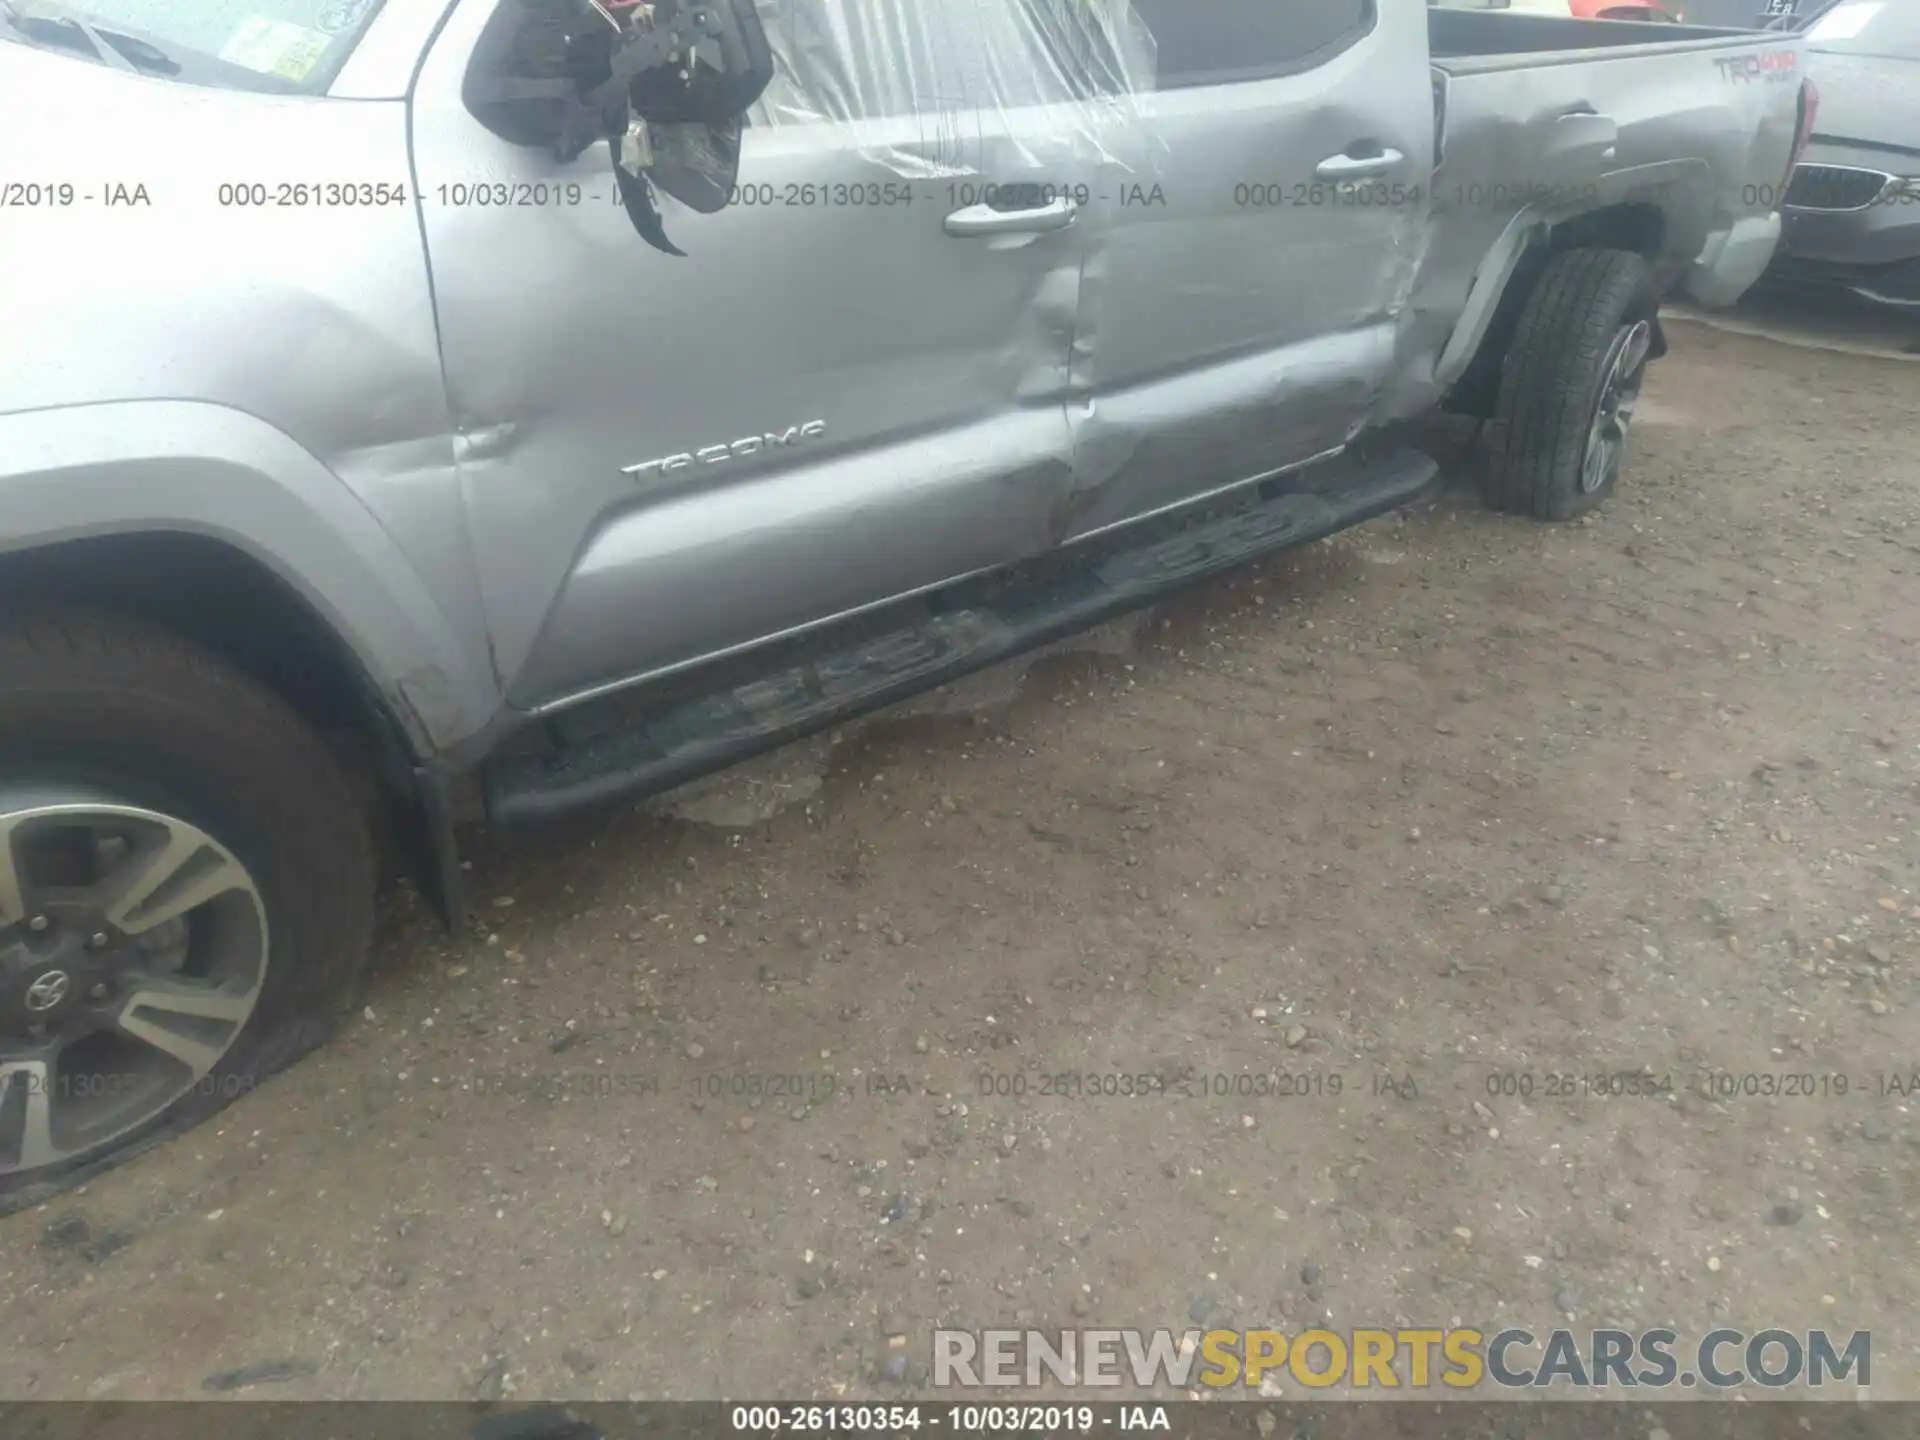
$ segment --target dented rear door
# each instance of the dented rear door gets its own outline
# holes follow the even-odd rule
[[[1154,92],[1140,100],[1127,171],[1105,177],[1076,327],[1069,415],[1075,429],[1073,535],[1083,535],[1225,486],[1265,475],[1341,445],[1357,433],[1392,364],[1394,329],[1420,258],[1433,153],[1433,112],[1423,0],[1133,0],[1157,51]]]

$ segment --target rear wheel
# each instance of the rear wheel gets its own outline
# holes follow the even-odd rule
[[[0,626],[0,1212],[36,1201],[210,1115],[325,1038],[361,972],[370,935],[373,870],[366,819],[327,748],[279,698],[222,662],[163,631],[116,618],[60,612]]]
[[[1658,299],[1649,267],[1638,254],[1604,249],[1579,249],[1560,254],[1547,263],[1529,295],[1504,364],[1493,429],[1487,495],[1496,510],[1563,522],[1584,515],[1603,502],[1618,480],[1647,363],[1654,356]]]

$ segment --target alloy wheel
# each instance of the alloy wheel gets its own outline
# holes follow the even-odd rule
[[[266,977],[269,955],[266,907],[258,883],[232,852],[200,828],[180,818],[80,791],[27,794],[0,790],[0,1177],[78,1160],[153,1119],[197,1087],[219,1083],[213,1073],[254,1014]]]
[[[1623,327],[1615,337],[1604,364],[1602,389],[1590,427],[1580,478],[1581,493],[1591,494],[1601,489],[1617,474],[1624,456],[1627,436],[1642,387],[1647,359],[1652,347],[1652,325],[1644,318]]]

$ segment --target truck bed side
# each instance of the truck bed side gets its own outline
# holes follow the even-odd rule
[[[1428,250],[1410,299],[1402,386],[1390,408],[1400,416],[1432,404],[1462,376],[1492,327],[1500,298],[1543,242],[1609,244],[1640,252],[1652,262],[1663,291],[1687,288],[1695,266],[1735,242],[1757,254],[1756,276],[1778,234],[1778,208],[1799,120],[1800,45],[1793,37],[1749,31],[1436,9],[1428,14],[1439,130]]]

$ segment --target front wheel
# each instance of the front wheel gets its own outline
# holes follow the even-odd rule
[[[361,971],[370,936],[373,869],[366,819],[327,748],[279,698],[212,656],[163,631],[117,618],[60,611],[0,625],[0,1214],[30,1204],[211,1115],[324,1038]]]
[[[1504,366],[1493,428],[1487,491],[1489,503],[1500,511],[1553,521],[1570,521],[1593,510],[1611,493],[1619,477],[1647,363],[1656,353],[1658,299],[1648,265],[1638,254],[1604,249],[1579,249],[1554,256],[1538,277],[1523,309]]]

